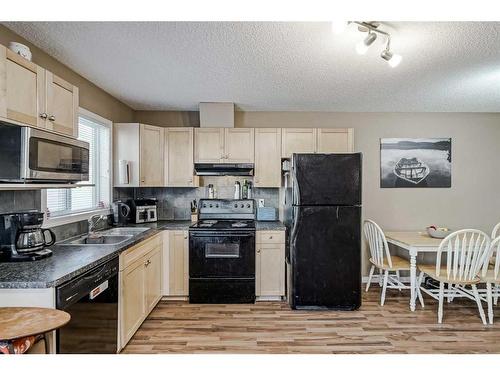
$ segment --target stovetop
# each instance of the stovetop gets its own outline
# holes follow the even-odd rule
[[[223,220],[207,219],[205,220],[201,220],[194,224],[189,227],[190,229],[203,230],[255,230],[255,220]]]

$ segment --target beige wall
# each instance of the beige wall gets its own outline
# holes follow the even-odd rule
[[[175,127],[199,127],[199,112],[195,111],[135,111],[134,116],[134,122],[137,122],[156,126]]]
[[[4,26],[0,24],[0,44],[7,46],[9,42],[14,41],[20,42],[26,45],[31,49],[33,56],[33,62],[50,71],[78,87],[79,86],[80,106],[114,122],[133,122],[133,110],[129,107],[98,87],[69,68],[10,30]]]
[[[500,221],[500,168],[498,164],[500,160],[500,114],[496,113],[335,113],[313,112],[237,112],[235,122],[237,127],[354,127],[355,149],[363,153],[363,217],[374,219],[386,230],[423,230],[427,225],[436,224],[454,229],[467,228],[478,228],[490,233],[494,225]],[[452,137],[452,188],[381,189],[379,183],[379,137]],[[364,261],[366,270],[366,255]]]

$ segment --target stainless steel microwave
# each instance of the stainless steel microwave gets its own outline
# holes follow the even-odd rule
[[[0,124],[0,181],[25,183],[34,182],[40,183],[47,182],[54,182],[71,183],[89,180],[89,143],[33,128],[4,124]]]

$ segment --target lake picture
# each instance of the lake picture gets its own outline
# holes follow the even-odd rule
[[[451,138],[382,138],[380,142],[381,179],[380,184],[381,188],[410,188],[414,187],[443,188],[451,187]]]

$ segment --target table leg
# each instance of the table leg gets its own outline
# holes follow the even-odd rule
[[[43,339],[44,339],[45,347],[45,354],[51,354],[50,343],[50,339],[49,335],[53,332],[47,332],[46,334],[45,332]]]
[[[416,291],[417,285],[416,265],[416,261],[417,251],[414,249],[410,249],[409,256],[410,254],[410,309],[411,311],[415,311],[416,304],[417,290]]]

